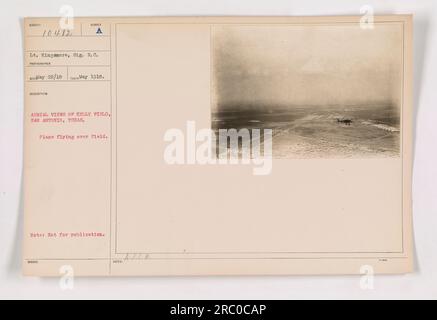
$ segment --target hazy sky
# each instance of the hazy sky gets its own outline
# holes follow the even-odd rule
[[[400,24],[378,25],[372,30],[362,30],[358,25],[324,26],[227,26],[214,28],[213,49],[214,108],[218,106],[222,109],[235,107],[252,108],[269,106],[273,108],[280,106],[295,105],[344,105],[374,103],[384,102],[399,105],[402,73],[402,28]]]

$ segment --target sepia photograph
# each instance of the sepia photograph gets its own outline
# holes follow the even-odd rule
[[[273,158],[281,159],[304,158],[359,158],[400,157],[400,144],[403,73],[403,30],[401,24],[377,24],[365,29],[358,22],[346,24],[270,25],[257,26],[243,25],[214,27],[212,33],[212,78],[213,84],[211,126],[216,133],[220,129],[272,129]]]

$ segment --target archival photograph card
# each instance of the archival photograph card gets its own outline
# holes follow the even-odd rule
[[[69,270],[78,276],[284,275],[401,274],[413,271],[411,192],[412,146],[412,15],[387,15],[368,21],[359,16],[302,17],[140,17],[28,18],[24,20],[25,117],[24,150],[24,240],[23,273],[30,276],[57,276]]]

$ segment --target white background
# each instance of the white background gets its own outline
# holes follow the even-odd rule
[[[329,0],[294,0],[247,0],[243,1],[233,0],[126,0],[122,1],[90,0],[17,0],[0,2],[0,298],[46,298],[65,299],[70,298],[211,299],[293,299],[348,298],[352,299],[437,298],[437,83],[437,2],[433,0]],[[416,271],[412,274],[400,276],[377,276],[374,281],[374,290],[364,290],[360,288],[360,277],[213,277],[141,278],[75,278],[74,290],[61,290],[58,279],[25,278],[21,276],[21,258],[23,211],[21,194],[22,185],[23,93],[22,16],[58,16],[62,5],[72,5],[75,16],[107,16],[244,15],[323,15],[360,14],[360,8],[365,5],[371,5],[377,14],[413,13],[415,17],[414,26],[414,69],[415,151],[413,192],[416,259]]]

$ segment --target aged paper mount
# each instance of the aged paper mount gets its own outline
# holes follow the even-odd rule
[[[411,207],[412,121],[412,17],[408,15],[376,16],[373,23],[364,24],[359,16],[319,17],[282,17],[76,18],[72,21],[55,18],[26,18],[24,24],[25,53],[25,143],[24,176],[25,217],[23,274],[35,276],[57,276],[69,270],[82,276],[165,275],[255,275],[405,273],[413,271]]]

